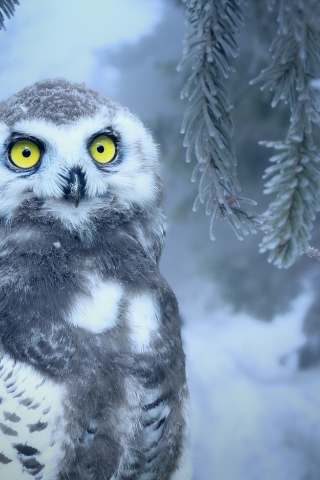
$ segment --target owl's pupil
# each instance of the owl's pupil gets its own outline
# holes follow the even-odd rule
[[[104,152],[104,148],[103,145],[98,145],[97,148],[98,153],[103,153]]]
[[[30,157],[31,153],[31,151],[27,148],[25,148],[22,153],[23,157],[27,158]]]

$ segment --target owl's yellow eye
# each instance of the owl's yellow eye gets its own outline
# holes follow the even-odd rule
[[[110,162],[115,158],[116,152],[116,147],[114,142],[111,138],[106,135],[102,134],[95,138],[92,142],[89,148],[92,158],[99,163],[106,164]]]
[[[10,148],[9,153],[10,159],[14,165],[22,169],[28,169],[33,167],[39,162],[41,155],[40,149],[37,144],[30,140],[26,139],[22,139],[15,142]]]

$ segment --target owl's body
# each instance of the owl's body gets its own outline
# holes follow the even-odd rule
[[[125,109],[81,85],[59,79],[37,83],[0,104],[0,332],[0,478],[4,480],[31,478],[49,480],[179,480],[191,478],[186,451],[188,397],[176,299],[157,268],[164,235],[164,217],[161,206],[162,187],[158,172],[157,152],[151,137],[140,122]]]

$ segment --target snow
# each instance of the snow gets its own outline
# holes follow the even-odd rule
[[[234,314],[226,307],[219,304],[216,309],[213,302],[208,306],[208,298],[213,298],[212,287],[199,280],[192,288],[193,295],[180,293],[180,308],[184,320],[183,337],[187,359],[187,372],[191,398],[193,434],[194,480],[304,480],[318,480],[320,476],[320,413],[319,409],[320,395],[319,369],[303,372],[297,370],[297,352],[304,342],[301,326],[304,315],[311,301],[311,295],[303,294],[292,304],[292,310],[285,315],[277,317],[272,323],[263,323],[242,314]]]

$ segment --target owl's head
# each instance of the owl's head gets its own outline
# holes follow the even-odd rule
[[[25,207],[36,203],[38,214],[58,219],[68,228],[85,228],[86,224],[93,215],[97,216],[111,204],[122,210],[136,208],[149,211],[159,205],[162,187],[158,172],[157,149],[149,133],[139,120],[126,109],[80,84],[72,83],[62,79],[42,81],[24,89],[0,104],[0,218],[10,220]]]

